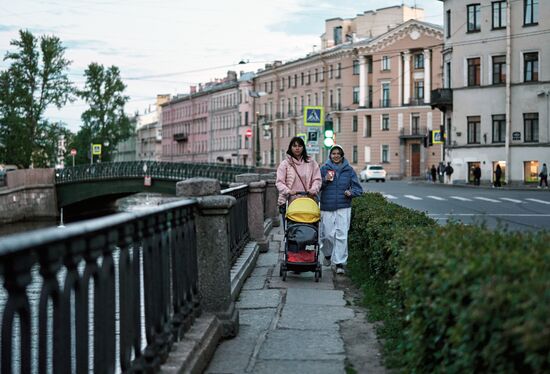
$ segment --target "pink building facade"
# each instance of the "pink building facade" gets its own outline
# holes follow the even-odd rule
[[[358,171],[368,164],[383,164],[390,176],[396,178],[423,177],[427,169],[441,160],[441,146],[424,147],[424,141],[430,130],[439,129],[442,120],[439,111],[430,109],[430,90],[441,87],[441,44],[443,37],[442,29],[434,25],[410,19],[377,36],[360,38],[356,35],[348,41],[285,64],[278,62],[269,65],[255,77],[255,90],[266,93],[255,102],[261,127],[264,120],[272,129],[273,139],[260,139],[261,166],[268,166],[270,152],[273,144],[276,165],[283,159],[291,137],[308,132],[303,123],[303,107],[308,106],[322,106],[326,114],[330,114],[333,120],[337,143],[343,146],[348,160]],[[320,162],[325,161],[327,150],[321,146],[319,154],[312,155]]]
[[[252,112],[252,99],[249,94],[253,84],[253,73],[241,73],[239,80],[235,72],[229,71],[225,78],[199,85],[199,90],[192,86],[189,94],[178,96],[161,106],[162,136],[162,160],[172,162],[221,163],[243,165],[252,165],[252,145],[249,120]]]

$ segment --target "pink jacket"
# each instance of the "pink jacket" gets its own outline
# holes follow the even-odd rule
[[[290,191],[310,191],[316,195],[319,191],[322,183],[320,169],[316,161],[311,158],[308,159],[309,162],[298,161],[287,155],[287,158],[281,162],[277,170],[277,175],[276,186],[279,192],[278,205],[286,204],[285,203]],[[306,185],[305,187],[295,173],[297,170],[301,178]],[[291,163],[295,166],[296,170],[292,167]]]

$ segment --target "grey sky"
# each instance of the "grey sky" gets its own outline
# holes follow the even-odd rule
[[[275,59],[285,61],[303,56],[312,50],[313,45],[319,45],[319,36],[324,32],[324,19],[338,17],[349,18],[368,10],[400,4],[402,1],[373,0],[361,2],[350,0],[206,0],[201,1],[175,0],[156,1],[145,0],[0,0],[0,54],[4,56],[19,29],[29,29],[36,35],[55,34],[63,41],[68,58],[73,61],[69,77],[81,88],[83,83],[83,72],[91,62],[118,66],[127,86],[127,94],[132,98],[127,108],[128,113],[141,112],[154,102],[156,95],[165,93],[174,94],[188,92],[188,86],[224,76],[228,69],[254,71]],[[66,122],[74,132],[78,129],[85,104],[78,101],[60,111],[50,110],[47,114],[51,120]],[[442,4],[436,0],[410,0],[403,3],[424,8],[427,22],[442,24]],[[0,70],[7,67],[6,62],[0,60]],[[243,59],[251,62],[246,65],[237,65]]]

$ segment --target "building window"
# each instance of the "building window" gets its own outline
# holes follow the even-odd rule
[[[381,107],[389,107],[390,105],[390,84],[388,83],[383,83],[382,86],[382,94]]]
[[[480,4],[472,4],[467,6],[467,31],[470,32],[479,32],[481,28],[480,23]]]
[[[358,130],[358,116],[356,115],[355,114],[352,118],[352,132],[357,132]]]
[[[359,102],[359,88],[360,87],[356,86],[354,87],[353,88],[353,104],[358,104]]]
[[[494,1],[492,4],[492,28],[495,29],[501,29],[506,27],[506,1]]]
[[[424,80],[414,81],[414,87],[415,99],[418,100],[422,100],[424,97]]]
[[[315,69],[314,74],[314,81],[317,82],[318,82],[318,77],[319,79],[318,74],[318,69]]]
[[[304,80],[305,76],[304,72],[302,72],[300,78],[301,76],[300,80],[301,78],[301,83],[299,83],[303,86],[305,81]]]
[[[336,76],[336,78],[341,78],[341,63],[337,63]]]
[[[533,52],[529,53],[524,53],[524,82],[534,81],[538,81],[538,52]]]
[[[446,62],[445,65],[445,88],[451,88],[451,62]]]
[[[424,67],[424,55],[423,53],[419,53],[414,55],[414,68],[417,69],[423,69]]]
[[[524,113],[523,118],[524,116],[524,142],[539,142],[539,117],[538,113]]]
[[[364,137],[368,137],[368,138],[372,137],[372,119],[371,115],[367,115],[366,117],[365,115],[365,124],[364,133]]]
[[[308,86],[311,82],[311,74],[309,70],[307,73],[307,78],[306,83]]]
[[[447,10],[446,15],[446,37],[449,38],[451,37],[451,10]]]
[[[371,73],[373,72],[372,67],[373,67],[372,58],[370,55],[369,58],[368,56],[366,60],[367,68],[367,73]]]
[[[502,84],[506,82],[506,57],[504,56],[493,56],[492,58],[493,80],[493,84]]]
[[[359,60],[353,60],[353,75],[359,75],[360,73],[360,69]]]
[[[382,69],[383,71],[387,71],[390,70],[390,57],[388,56],[383,56],[382,59]]]
[[[389,123],[389,114],[384,114],[382,115],[381,130],[384,131],[389,131],[390,124]]]
[[[495,143],[504,143],[505,141],[506,128],[505,121],[505,115],[493,115],[492,118],[492,131],[493,137],[492,142]]]
[[[411,135],[420,135],[420,115],[417,113],[413,113],[411,119]]]
[[[342,43],[342,27],[340,26],[333,28],[333,35],[334,45],[337,45]]]
[[[472,117],[468,117],[468,138],[467,140],[468,144],[480,144],[481,125],[479,116],[470,116]]]
[[[538,24],[538,20],[539,6],[538,7],[539,0],[524,0],[524,24],[525,26],[534,25]]]
[[[384,163],[389,163],[389,145],[382,145],[381,154],[381,162]]]
[[[328,79],[332,79],[333,77],[333,65],[331,65],[329,66]]]
[[[352,163],[357,164],[358,160],[358,154],[357,145],[354,145],[352,149]]]
[[[468,66],[468,86],[479,86],[480,84],[480,72],[481,68],[480,63],[480,58],[471,58],[467,60]]]

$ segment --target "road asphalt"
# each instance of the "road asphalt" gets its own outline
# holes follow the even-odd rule
[[[357,316],[353,306],[346,302],[344,291],[336,289],[333,280],[333,273],[329,267],[323,267],[322,279],[316,284],[313,272],[296,274],[289,272],[285,283],[279,275],[279,261],[282,255],[284,234],[281,226],[273,229],[269,235],[269,252],[260,254],[255,269],[245,283],[236,304],[240,314],[240,328],[238,336],[220,343],[205,373],[308,373],[323,374],[346,373],[346,349],[341,324],[353,319]],[[361,323],[365,323],[364,314]]]

